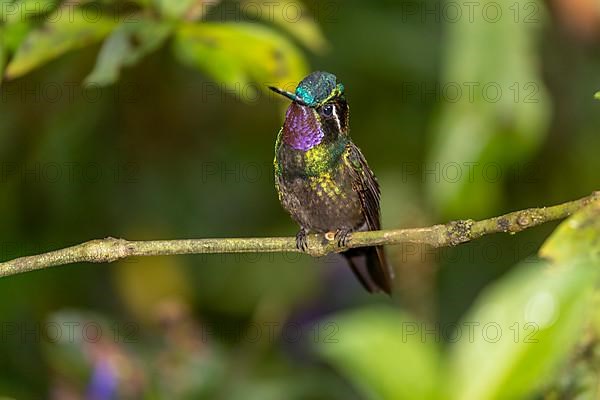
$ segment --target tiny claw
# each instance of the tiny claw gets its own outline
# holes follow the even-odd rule
[[[306,252],[308,248],[308,244],[307,237],[308,232],[304,229],[301,229],[296,235],[296,247],[303,252]]]
[[[351,238],[352,234],[349,230],[345,229],[338,229],[335,234],[335,238],[337,241],[338,247],[346,247],[346,246]]]

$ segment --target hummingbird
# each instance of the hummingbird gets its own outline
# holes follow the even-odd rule
[[[344,94],[344,86],[332,73],[317,71],[305,77],[298,85],[293,93],[276,87],[268,88],[292,101],[287,110],[284,123],[276,138],[274,165],[275,184],[279,199],[283,207],[301,227],[295,238],[298,249],[307,251],[307,234],[334,232],[337,244],[343,248],[350,240],[352,232],[380,230],[380,190],[377,180],[360,150],[352,141],[349,135],[349,107]],[[341,253],[347,260],[352,270],[364,288],[371,293],[383,291],[391,296],[393,273],[386,260],[382,246],[349,249]]]

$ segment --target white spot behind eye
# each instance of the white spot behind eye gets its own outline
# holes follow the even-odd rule
[[[338,128],[338,131],[341,131],[341,125],[337,111],[337,107],[334,105],[332,105],[332,113],[335,121]]]

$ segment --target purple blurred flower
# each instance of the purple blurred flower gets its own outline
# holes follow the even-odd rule
[[[94,368],[88,389],[88,394],[87,398],[91,400],[108,400],[117,398],[118,378],[116,370],[108,358],[104,358],[102,357],[95,363]]]

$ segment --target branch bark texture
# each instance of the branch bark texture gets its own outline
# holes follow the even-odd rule
[[[37,255],[22,257],[0,263],[0,277],[8,276],[55,266],[84,262],[105,263],[136,256],[149,256],[218,253],[295,252],[299,252],[294,237],[228,238],[171,240],[134,241],[109,237],[104,239],[98,239],[62,249]],[[427,244],[436,247],[453,246],[473,240],[492,233],[515,233],[551,221],[565,218],[593,201],[600,201],[600,190],[584,198],[549,207],[526,209],[479,221],[469,219],[456,221],[424,228],[396,229],[353,233],[345,247],[339,247],[331,234],[309,234],[307,253],[313,256],[320,256],[353,248],[377,245],[395,245],[405,243]]]

